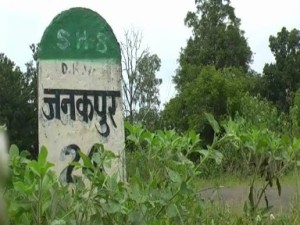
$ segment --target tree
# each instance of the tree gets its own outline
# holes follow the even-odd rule
[[[188,13],[185,19],[185,24],[192,29],[192,37],[190,37],[185,48],[181,52],[179,60],[180,66],[174,78],[175,83],[178,91],[181,91],[182,87],[188,82],[192,82],[196,77],[195,69],[203,67],[201,66],[212,65],[219,69],[230,67],[237,67],[247,71],[251,61],[252,53],[244,36],[244,32],[240,28],[240,19],[235,16],[234,9],[230,4],[230,1],[214,0],[196,0],[197,12],[188,12]]]
[[[276,104],[281,111],[288,112],[290,107],[292,103],[294,94],[300,86],[300,31],[296,29],[289,31],[284,27],[277,34],[277,36],[270,36],[269,41],[269,46],[274,56],[276,61],[275,63],[265,64],[263,71],[264,89],[264,94],[266,98]]]
[[[0,54],[0,84],[1,82],[0,91],[0,124],[6,124],[11,143],[16,144],[22,149],[30,150],[34,155],[37,141],[37,117],[35,103],[36,103],[35,98],[34,82],[36,79],[36,73],[32,62],[27,64],[27,69],[26,73],[22,73],[18,67],[16,67],[14,63],[3,54]]]
[[[185,48],[181,50],[179,61],[179,66],[173,79],[179,94],[167,104],[162,114],[164,126],[173,127],[183,132],[192,129],[200,133],[205,142],[209,143],[213,136],[213,131],[207,121],[204,113],[208,112],[214,115],[216,119],[220,121],[223,117],[234,115],[239,109],[241,103],[240,99],[247,91],[252,92],[253,87],[251,82],[256,84],[257,77],[253,72],[249,70],[249,65],[251,61],[252,53],[247,43],[244,33],[240,28],[240,19],[235,16],[234,9],[230,4],[230,1],[214,0],[196,0],[197,12],[188,12],[185,20],[185,24],[192,29],[192,35],[189,39]]]
[[[148,49],[142,49],[142,35],[139,31],[131,30],[125,32],[125,40],[121,43],[122,61],[123,69],[122,74],[125,117],[131,122],[135,122],[139,119],[146,124],[150,122],[155,117],[149,116],[158,111],[158,108],[160,104],[159,97],[159,86],[162,82],[162,79],[156,78],[156,73],[160,70],[161,60],[156,54],[151,54]]]
[[[209,133],[206,128],[210,127],[204,113],[208,112],[214,115],[216,119],[220,120],[226,115],[234,115],[239,110],[241,102],[240,100],[247,90],[251,90],[249,86],[253,78],[245,76],[244,72],[239,69],[233,68],[217,69],[213,66],[205,66],[198,71],[197,77],[193,82],[189,82],[181,92],[166,105],[162,115],[166,127],[175,128],[180,131],[186,131],[191,129],[195,130],[205,138],[204,135],[208,135],[207,139],[209,139]]]

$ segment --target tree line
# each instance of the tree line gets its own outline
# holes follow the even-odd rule
[[[266,63],[261,74],[253,70],[250,65],[253,59],[253,54],[248,44],[244,31],[240,28],[241,20],[235,15],[235,11],[229,0],[195,0],[195,12],[188,12],[185,19],[185,25],[192,30],[192,34],[179,54],[179,65],[173,78],[177,93],[160,111],[159,87],[163,80],[156,78],[162,62],[159,57],[148,49],[142,49],[142,35],[139,31],[131,30],[125,32],[124,40],[121,44],[122,54],[122,78],[123,82],[124,118],[132,123],[141,123],[150,130],[165,128],[185,132],[195,129],[207,143],[213,138],[213,131],[206,118],[204,113],[212,113],[219,122],[229,117],[242,116],[247,117],[259,124],[267,124],[276,129],[277,118],[284,118],[286,123],[300,121],[299,105],[300,108],[300,54],[300,30],[295,29],[289,30],[284,27],[275,35],[271,35],[269,39],[269,47],[275,58],[275,63]],[[37,72],[35,63],[38,50],[37,46],[31,45],[33,60],[26,64],[26,71],[22,72],[14,63],[3,54],[0,55],[0,124],[5,124],[9,132],[11,143],[17,144],[20,148],[30,150],[35,156],[37,152],[37,93],[36,86]],[[274,117],[267,115],[271,112]],[[264,114],[263,110],[270,110]]]
[[[187,13],[185,23],[192,31],[192,35],[188,40],[186,45],[181,51],[179,57],[179,66],[173,78],[178,94],[166,104],[161,115],[165,127],[174,128],[182,132],[193,129],[200,133],[205,140],[209,142],[212,138],[212,130],[205,117],[204,112],[212,113],[218,121],[237,116],[246,116],[250,119],[258,116],[262,110],[269,109],[269,104],[276,109],[277,117],[290,117],[292,108],[294,108],[294,99],[300,84],[300,30],[294,29],[289,31],[284,26],[275,36],[271,35],[269,39],[269,46],[275,58],[275,63],[266,63],[263,69],[263,73],[259,74],[250,68],[253,57],[253,54],[247,42],[244,31],[240,29],[241,20],[236,16],[230,1],[214,0],[196,0],[196,11]],[[257,105],[264,103],[261,109],[253,107],[253,101]],[[250,118],[250,111],[256,109]],[[252,109],[244,107],[252,104]],[[255,121],[261,124],[266,121]],[[262,120],[268,120],[265,115]],[[272,123],[276,123],[276,119]]]

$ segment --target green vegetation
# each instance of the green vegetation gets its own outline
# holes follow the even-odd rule
[[[264,75],[263,79],[265,88],[264,94],[267,98],[278,106],[283,111],[287,112],[292,103],[293,98],[295,93],[299,87],[299,83],[300,81],[299,77],[300,59],[300,50],[299,46],[300,40],[300,30],[295,29],[288,31],[284,26],[281,31],[277,33],[277,36],[270,36],[269,41],[269,45],[272,52],[277,62],[269,64],[266,64],[264,68]]]
[[[37,90],[35,89],[36,85],[36,70],[31,62],[27,64],[27,71],[23,74],[19,68],[14,65],[14,63],[3,54],[0,54],[0,105],[0,123],[1,125],[5,124],[7,128],[10,140],[22,148],[30,151],[34,157],[37,153],[35,146],[37,142],[37,121],[36,104]]]
[[[131,122],[126,124],[126,139],[127,181],[119,181],[116,175],[109,176],[94,165],[108,164],[115,156],[106,149],[103,154],[97,153],[90,159],[81,153],[82,162],[74,164],[76,169],[82,171],[83,176],[74,178],[75,182],[68,185],[61,183],[58,178],[52,171],[53,164],[47,161],[47,150],[42,148],[38,156],[37,141],[36,82],[37,76],[36,65],[32,62],[27,64],[27,72],[22,72],[4,54],[0,54],[0,125],[5,124],[11,144],[10,153],[10,176],[6,185],[4,195],[7,201],[8,224],[57,224],[210,224],[299,224],[300,203],[298,191],[292,204],[292,210],[274,214],[267,193],[272,187],[280,197],[287,186],[298,187],[297,177],[300,158],[300,29],[287,30],[284,26],[276,35],[270,35],[269,46],[275,58],[275,63],[266,63],[262,75],[250,69],[252,53],[244,33],[240,28],[241,22],[236,16],[233,8],[228,0],[195,0],[196,11],[187,13],[185,23],[192,31],[192,35],[182,49],[179,56],[179,66],[173,78],[177,93],[159,112],[159,86],[162,80],[155,77],[161,66],[161,60],[157,55],[141,48],[141,34],[134,31],[127,32],[122,46],[123,78],[124,115],[126,120]],[[241,205],[231,206],[203,198],[203,189],[210,188],[217,193],[221,190],[221,186],[246,188],[246,193],[240,201]],[[38,51],[37,45],[30,45],[35,61]]]
[[[83,173],[82,177],[77,176],[74,183],[68,185],[61,183],[51,168],[55,165],[47,161],[47,150],[43,146],[37,160],[29,160],[26,151],[19,152],[18,148],[13,144],[10,149],[10,178],[6,186],[4,196],[7,201],[9,224],[179,224],[293,224],[297,219],[298,205],[288,214],[276,214],[274,219],[270,220],[269,213],[271,206],[260,204],[267,188],[274,182],[279,195],[283,187],[280,179],[285,170],[293,171],[298,163],[297,159],[300,149],[300,139],[295,139],[290,142],[272,135],[261,136],[264,131],[241,129],[244,125],[241,121],[228,121],[223,135],[220,134],[221,128],[211,115],[207,113],[207,117],[215,132],[213,143],[205,149],[201,149],[201,140],[195,132],[190,132],[185,135],[179,135],[174,130],[150,132],[139,126],[125,124],[128,132],[127,143],[131,147],[131,152],[127,152],[127,182],[119,181],[117,175],[109,176],[94,165],[109,165],[111,160],[116,157],[108,149],[101,153],[97,151],[91,160],[80,151],[82,162],[74,164],[75,168]],[[204,182],[204,168],[224,168],[229,161],[225,153],[228,149],[232,149],[231,155],[240,155],[241,163],[245,164],[245,170],[250,178],[250,183],[245,183],[249,189],[249,197],[244,199],[244,212],[224,205],[201,199],[201,189],[208,186]],[[195,159],[197,154],[197,163],[193,162],[190,158]],[[289,150],[284,153],[283,148]],[[268,162],[264,161],[268,156]]]
[[[199,138],[194,132],[181,136],[172,131],[151,133],[137,126],[133,126],[127,125],[130,134],[128,138],[136,151],[128,155],[128,182],[118,181],[117,176],[108,176],[95,167],[92,161],[100,165],[115,157],[112,153],[103,155],[95,154],[91,160],[81,152],[83,164],[76,164],[76,169],[83,169],[84,179],[79,178],[70,186],[59,183],[57,178],[51,170],[53,164],[46,161],[47,150],[43,147],[36,162],[26,159],[25,152],[19,153],[17,147],[13,145],[10,150],[10,158],[11,178],[6,188],[5,195],[8,205],[8,213],[10,220],[10,224],[173,224],[179,222],[183,224],[194,224],[201,219],[201,203],[199,199],[198,188],[193,185],[199,173],[199,168],[206,160],[211,158],[220,163],[220,154],[212,150],[202,150],[198,148]],[[188,155],[198,151],[202,156],[198,164],[194,164],[188,159]]]
[[[132,29],[125,32],[125,40],[121,44],[122,62],[123,70],[122,75],[124,116],[130,123],[139,122],[148,127],[154,129],[157,127],[157,122],[159,117],[158,112],[160,103],[159,98],[159,86],[162,82],[162,79],[156,78],[156,73],[160,70],[161,62],[160,58],[155,54],[151,54],[148,49],[142,49],[142,32]]]

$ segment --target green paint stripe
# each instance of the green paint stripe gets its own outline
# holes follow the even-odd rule
[[[38,56],[39,60],[52,59],[81,59],[79,60],[88,59],[109,59],[121,63],[121,53],[119,44],[111,28],[104,18],[97,13],[89,9],[83,8],[71,8],[71,9],[64,11],[55,17],[51,23],[46,29],[40,42]]]

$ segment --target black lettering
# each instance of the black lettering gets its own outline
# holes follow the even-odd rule
[[[48,105],[49,109],[49,113],[47,115],[42,107],[43,114],[47,120],[57,119],[60,120],[61,118],[61,111],[65,114],[69,114],[71,119],[75,121],[76,119],[76,110],[82,117],[84,122],[88,123],[88,122],[93,120],[94,112],[100,117],[99,126],[99,129],[96,125],[96,128],[99,134],[104,137],[108,137],[110,133],[110,128],[107,122],[107,114],[108,114],[112,124],[115,128],[117,127],[114,118],[116,111],[116,97],[121,97],[120,91],[77,90],[61,89],[44,89],[44,94],[50,94],[55,96],[49,97],[44,97],[44,103]],[[107,103],[108,99],[111,99],[111,105],[108,107]],[[101,105],[100,107],[99,100],[101,97]],[[79,97],[75,101],[75,96]],[[67,97],[63,95],[69,95]]]
[[[55,96],[53,97],[44,97],[44,103],[47,104],[48,104],[49,110],[49,114],[46,114],[43,108],[42,109],[43,114],[47,120],[51,120],[55,118],[60,120],[61,119],[60,114],[60,92],[55,89],[44,89],[44,94],[50,94]],[[54,109],[55,107],[55,111]]]
[[[101,118],[99,122],[100,127],[99,130],[95,124],[95,126],[98,132],[101,136],[108,137],[110,133],[110,129],[107,123],[106,111],[107,107],[107,102],[106,100],[107,96],[105,92],[102,96],[101,100],[102,108],[100,112],[99,109],[99,104],[98,99],[99,101],[99,96],[95,96],[94,101],[94,106],[95,110],[100,117]]]
[[[70,118],[75,121],[76,120],[75,115],[75,103],[74,92],[70,92],[69,94],[69,98],[64,98],[61,103],[61,108],[65,115],[66,114],[68,113],[68,109],[71,109],[69,110],[70,112]],[[69,108],[68,106],[69,104]]]
[[[68,67],[66,64],[67,63],[62,63],[62,73],[65,74],[67,73]]]
[[[61,153],[62,159],[60,160],[64,160],[64,156],[69,155],[73,155],[73,159],[72,162],[79,162],[80,158],[81,158],[79,153],[80,149],[78,145],[74,144],[70,144],[62,149]],[[104,167],[103,165],[98,165],[93,159],[93,155],[97,152],[100,154],[102,154],[104,150],[104,149],[103,145],[95,144],[94,144],[91,149],[88,155],[89,158],[93,163],[94,168],[98,168],[100,172],[105,172]],[[72,173],[74,169],[74,165],[70,164],[61,172],[60,176],[64,182],[65,181],[67,183],[73,183],[74,181],[73,176],[72,178]],[[85,172],[87,168],[82,167],[84,175],[84,171]],[[89,169],[92,173],[94,169],[91,168]],[[66,171],[65,173],[63,172]]]
[[[62,156],[74,154],[74,157],[72,162],[78,162],[80,159],[79,151],[80,149],[76,144],[72,144],[70,145],[69,145],[64,148],[63,147],[62,153],[61,151]],[[66,181],[67,183],[71,183],[75,182],[73,180],[72,174],[74,167],[74,165],[70,164],[66,169]]]
[[[114,120],[113,116],[115,115],[116,110],[116,106],[115,97],[117,97],[112,95],[111,97],[112,99],[112,107],[111,105],[108,109],[110,118],[114,127],[117,128],[117,126]]]
[[[78,73],[79,73],[79,71],[77,65],[75,67],[75,64],[73,64],[73,74]]]
[[[79,98],[76,103],[76,106],[77,110],[82,117],[84,122],[88,123],[88,120],[92,121],[91,120],[93,119],[94,109],[93,105],[90,99],[87,98],[87,94],[85,93],[84,93],[82,98]]]

